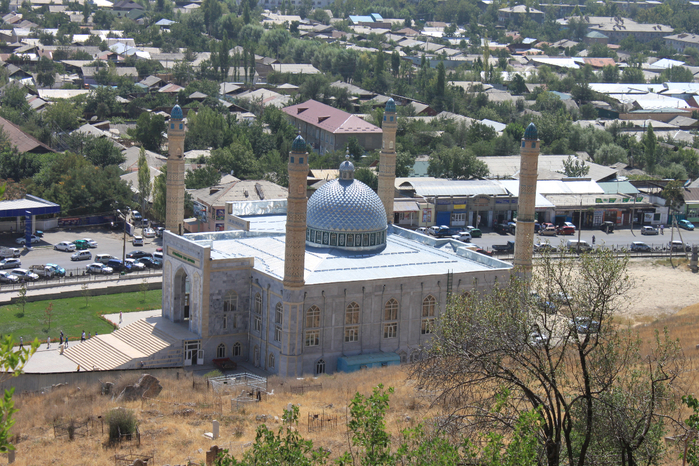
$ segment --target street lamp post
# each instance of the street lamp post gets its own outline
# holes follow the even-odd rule
[[[122,261],[122,266],[125,266],[125,255],[126,233],[126,226],[127,218],[125,214],[123,214],[120,210],[116,210],[119,215],[119,219],[120,217],[123,221],[123,240]]]

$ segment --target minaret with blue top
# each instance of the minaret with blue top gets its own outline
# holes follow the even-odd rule
[[[301,290],[304,286],[305,246],[306,238],[307,200],[307,181],[309,166],[305,140],[299,134],[292,144],[288,165],[289,186],[288,186],[285,252],[284,288],[288,290]]]
[[[527,281],[531,279],[532,273],[532,262],[534,235],[536,195],[538,172],[538,159],[540,151],[540,143],[538,137],[538,131],[535,124],[531,123],[526,129],[522,140],[520,153],[521,161],[519,179],[519,189],[517,223],[515,238],[514,265],[516,274]]]
[[[175,105],[171,113],[168,129],[168,141],[169,151],[167,163],[167,189],[166,212],[166,229],[175,234],[182,235],[183,231],[184,212],[185,174],[184,144],[186,127],[184,123],[182,110],[179,105]]]
[[[382,125],[383,136],[382,143],[382,148],[380,154],[378,182],[378,194],[386,211],[387,223],[392,224],[394,220],[393,206],[395,194],[396,162],[396,150],[395,146],[396,142],[397,122],[396,104],[391,97],[386,104]]]

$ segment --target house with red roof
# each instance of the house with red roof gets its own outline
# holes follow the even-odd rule
[[[306,143],[311,145],[313,149],[321,154],[333,151],[345,149],[351,137],[356,137],[360,145],[368,151],[381,149],[383,130],[357,116],[311,99],[303,103],[287,107],[282,109],[287,115],[290,121],[300,132]]]

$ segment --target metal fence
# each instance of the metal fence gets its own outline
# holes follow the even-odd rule
[[[145,278],[162,276],[162,269],[146,269],[142,271],[138,271],[130,272],[124,275],[118,273],[114,273],[110,275],[98,274],[88,274],[84,268],[66,269],[66,275],[63,277],[54,276],[53,278],[46,278],[40,277],[38,281],[26,282],[27,289],[40,288],[51,286],[77,284],[109,280],[117,280],[127,278]],[[4,283],[0,285],[0,292],[18,290],[25,284],[21,283],[8,284]]]

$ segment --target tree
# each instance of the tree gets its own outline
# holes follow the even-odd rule
[[[511,82],[509,86],[508,86],[512,93],[516,95],[521,95],[525,93],[527,89],[525,81],[521,74],[517,73],[513,77]]]
[[[141,199],[142,209],[143,213],[145,213],[147,203],[152,191],[152,183],[150,175],[150,169],[146,157],[145,149],[142,147],[139,154],[138,163],[138,188]]]
[[[584,465],[597,446],[595,430],[607,423],[609,411],[600,407],[611,405],[618,415],[619,429],[630,432],[624,441],[612,443],[610,455],[620,459],[615,464],[638,464],[639,448],[658,448],[663,435],[649,435],[653,429],[662,429],[661,408],[677,397],[673,390],[675,379],[682,373],[684,360],[676,344],[663,341],[650,342],[651,350],[640,352],[641,344],[630,330],[621,330],[613,320],[626,301],[625,293],[631,288],[627,271],[628,257],[617,258],[611,251],[602,249],[590,254],[565,253],[555,259],[544,254],[530,283],[513,276],[507,283],[498,283],[488,293],[472,289],[448,303],[424,358],[411,372],[418,388],[435,393],[433,402],[450,409],[445,418],[467,435],[495,429],[510,434],[515,420],[523,410],[539,411],[542,416],[536,428],[540,448],[550,466],[562,464]],[[625,403],[635,416],[623,416]],[[629,399],[613,398],[623,392]]]
[[[475,155],[469,150],[456,147],[450,148],[443,148],[436,152],[430,157],[428,171],[429,176],[456,179],[485,178],[488,174],[488,168],[485,163],[477,159]]]
[[[615,83],[619,82],[619,77],[620,75],[618,66],[607,65],[602,68],[602,82],[609,83]]]
[[[373,191],[378,191],[378,177],[370,168],[362,167],[355,170],[354,178],[369,186]]]
[[[618,162],[628,163],[628,154],[626,149],[614,143],[604,143],[594,153],[593,158],[596,163],[602,165],[611,165]]]
[[[47,331],[50,331],[52,318],[53,316],[53,305],[51,301],[48,306],[47,306],[45,310],[45,314],[47,325]]]
[[[348,139],[347,149],[349,153],[355,160],[355,161],[359,161],[365,152],[363,146],[359,143],[358,138],[353,136]]]
[[[94,137],[88,137],[82,146],[82,152],[86,159],[96,166],[103,167],[111,165],[119,165],[124,161],[124,157],[121,152],[110,139],[104,137],[100,138]]]
[[[649,123],[646,133],[643,137],[642,141],[644,148],[644,152],[643,159],[644,165],[648,170],[652,172],[657,162],[656,157],[658,152],[657,141],[656,137],[654,133],[653,127],[651,123]]]
[[[623,68],[622,75],[620,81],[624,83],[645,83],[646,81],[642,70],[638,67],[632,66]]]
[[[163,166],[160,170],[161,174],[155,177],[153,185],[153,198],[152,213],[154,217],[161,221],[165,220],[166,214],[167,190],[167,166]]]
[[[589,173],[589,169],[590,167],[585,164],[585,162],[580,160],[576,158],[574,160],[571,156],[567,156],[569,157],[563,162],[564,172],[567,177],[583,177]]]
[[[163,135],[166,129],[166,124],[163,116],[151,114],[150,112],[143,112],[138,118],[135,130],[133,132],[134,136],[143,146],[147,150],[158,152],[160,151]]]
[[[22,282],[22,283],[18,291],[17,302],[21,305],[22,309],[22,313],[23,315],[25,311],[25,307],[28,300],[27,295],[27,286],[26,282]]]
[[[4,382],[10,377],[16,377],[22,374],[24,366],[39,346],[39,342],[35,339],[29,347],[15,351],[14,346],[15,342],[11,335],[7,335],[0,342],[0,366],[2,369],[2,374],[0,377],[0,382]],[[4,395],[0,401],[0,453],[4,453],[16,449],[10,442],[10,431],[15,422],[14,416],[19,410],[14,407],[14,403],[12,398],[14,393],[14,387],[5,390]]]
[[[261,179],[264,174],[263,170],[251,149],[249,147],[237,142],[235,142],[227,147],[213,150],[209,160],[209,164],[218,171],[226,173],[231,173],[235,176],[241,179]]]
[[[198,189],[213,186],[219,183],[221,179],[221,173],[212,166],[206,165],[206,166],[193,170],[188,170],[186,174],[185,183],[187,189]]]

